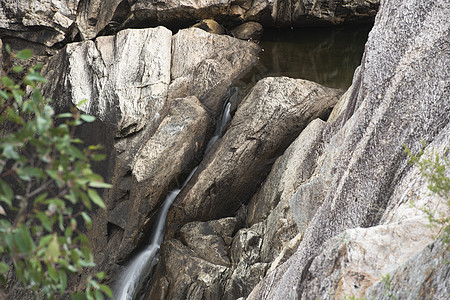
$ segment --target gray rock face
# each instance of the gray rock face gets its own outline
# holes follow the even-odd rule
[[[171,240],[164,243],[161,250],[162,251],[160,265],[157,267],[164,266],[168,279],[164,278],[158,279],[161,284],[156,284],[157,289],[153,287],[146,299],[211,299],[220,299],[221,293],[220,283],[226,275],[227,267],[213,264],[195,255],[192,250],[177,240]]]
[[[359,21],[367,21],[373,18],[377,12],[380,1],[378,0],[351,1],[339,0],[299,0],[295,1],[281,0],[274,0],[271,12],[271,16],[276,24],[288,26],[296,26],[304,24],[322,23],[337,24],[342,24],[346,22]]]
[[[165,242],[162,247],[162,259],[159,265],[151,288],[147,295],[147,299],[173,299],[170,297],[177,297],[174,299],[221,299],[223,294],[223,286],[229,272],[230,262],[229,253],[231,244],[231,237],[236,225],[236,218],[225,218],[206,222],[195,222],[187,223],[180,231],[180,240],[173,239]],[[178,255],[178,257],[171,257],[174,255]]]
[[[239,230],[232,239],[231,237],[236,224],[236,218],[227,218],[216,221],[187,223],[179,230],[179,239],[185,246],[175,240],[169,240],[174,250],[181,251],[186,246],[193,250],[185,260],[190,261],[194,256],[204,259],[195,261],[200,265],[191,269],[183,269],[174,277],[162,266],[158,268],[149,298],[156,297],[164,287],[166,282],[174,282],[175,278],[184,277],[194,278],[202,274],[195,272],[203,268],[204,261],[227,268],[219,279],[221,289],[217,290],[202,285],[202,295],[220,295],[220,299],[233,299],[248,295],[253,287],[262,279],[274,260],[281,254],[276,264],[286,260],[295,250],[298,243],[288,243],[298,235],[297,226],[289,209],[289,200],[294,193],[297,186],[310,177],[315,167],[315,163],[321,151],[322,131],[325,126],[323,121],[316,119],[307,126],[296,140],[275,163],[266,181],[253,198],[249,207],[249,217],[246,223],[253,226]],[[218,148],[209,154],[213,160],[219,160],[218,155],[239,144],[243,134],[250,136],[249,130],[254,130],[261,139],[260,148],[273,148],[282,146],[273,146],[283,140],[283,135],[287,138],[296,134],[291,132],[309,122],[309,114],[319,115],[335,102],[340,92],[307,81],[284,78],[268,78],[260,82],[242,103],[233,120],[233,124],[219,143]],[[233,172],[237,175],[233,178],[238,179],[244,170],[248,172],[252,165],[245,165],[228,160],[233,169],[220,168],[220,173]],[[252,144],[244,145],[245,150],[235,150],[237,157],[244,157],[248,151],[255,156]],[[180,210],[189,208],[190,203],[179,202],[172,205],[172,210]],[[238,187],[227,189],[223,199],[230,196],[230,191],[235,191]],[[218,214],[213,210],[219,207],[219,203],[212,203],[211,214]],[[210,175],[219,174],[217,170],[203,170]],[[202,178],[201,172],[199,178],[193,178],[193,188]],[[165,295],[173,293],[174,286],[170,285]],[[235,220],[232,227],[226,225],[228,219]],[[266,155],[263,149],[254,159]],[[166,263],[174,263],[169,257]],[[280,127],[273,127],[277,124],[285,124]],[[250,112],[258,112],[251,117]],[[248,189],[249,183],[242,186]],[[270,142],[271,147],[263,145]],[[174,224],[170,219],[167,224]],[[220,176],[214,179],[219,182]],[[199,201],[197,205],[205,205]],[[214,195],[219,198],[220,193]],[[252,180],[258,180],[253,176]]]
[[[121,31],[115,36],[101,37],[93,41],[70,44],[58,55],[66,60],[66,72],[62,72],[51,62],[48,68],[44,71],[50,80],[46,92],[50,95],[59,94],[61,89],[65,93],[56,99],[65,99],[70,100],[76,105],[83,100],[87,100],[80,108],[84,111],[97,117],[106,124],[117,128],[116,137],[122,137],[140,131],[145,125],[156,127],[166,103],[168,87],[170,82],[171,50],[171,32],[162,26],[154,29],[130,30]],[[60,65],[60,60],[53,58]],[[61,82],[62,86],[57,84]]]
[[[300,297],[314,288],[319,288],[320,282],[305,287],[310,268],[320,262],[321,248],[325,242],[348,229],[360,227],[368,227],[378,224],[397,186],[410,168],[403,150],[405,144],[415,153],[420,147],[422,139],[429,143],[434,140],[450,120],[449,88],[449,53],[444,50],[449,43],[447,15],[450,8],[445,1],[412,1],[387,1],[382,3],[375,25],[369,37],[362,63],[360,76],[356,76],[345,113],[325,129],[325,148],[323,157],[328,159],[331,164],[319,164],[316,174],[324,179],[331,178],[323,203],[309,224],[298,250],[288,261],[269,274],[253,291],[247,299],[284,299]]]
[[[448,244],[444,244],[440,240],[436,240],[425,248],[419,253],[413,256],[405,263],[387,278],[387,277],[370,288],[366,294],[366,298],[371,299],[373,298],[382,300],[387,299],[447,299],[450,292],[449,269],[448,262],[450,258]]]
[[[56,110],[61,111],[71,107],[83,99],[89,99],[79,108],[98,117],[99,121],[92,127],[85,130],[93,143],[101,142],[107,146],[108,161],[102,173],[114,187],[104,194],[108,210],[96,212],[93,217],[96,221],[90,234],[99,268],[107,270],[111,274],[117,274],[119,267],[115,263],[124,261],[137,246],[143,241],[166,194],[194,165],[196,160],[205,147],[205,140],[213,120],[219,112],[213,109],[222,107],[223,97],[230,84],[255,62],[259,47],[252,43],[208,33],[196,28],[181,31],[174,38],[168,29],[159,27],[150,29],[123,30],[115,36],[100,37],[91,41],[70,44],[51,59],[43,74],[50,79],[44,89],[47,96],[58,100]],[[220,71],[220,76],[191,76],[199,69],[210,64]],[[188,49],[196,49],[196,58],[185,64],[180,56],[189,53]],[[182,91],[177,90],[175,81],[198,85]],[[219,255],[213,261],[228,265],[227,255]],[[232,238],[228,235],[223,242],[230,244]],[[209,46],[203,45],[204,49],[199,45],[206,41]],[[215,245],[221,242],[209,239]],[[194,94],[203,95],[199,100]],[[209,107],[198,101],[203,100]]]
[[[248,206],[247,222],[250,225],[264,221],[280,202],[284,202],[288,203],[300,184],[308,180],[311,176],[316,167],[317,159],[322,150],[321,144],[322,142],[322,133],[325,123],[319,119],[316,119],[311,122],[301,133],[297,139],[290,145],[279,159],[275,162],[269,175],[262,186],[252,198]]]
[[[39,1],[18,0],[14,1],[2,1],[0,8],[0,36],[9,36],[15,37],[51,47],[64,40],[69,32],[70,28],[75,21],[79,0],[47,0]]]
[[[315,257],[302,284],[302,299],[309,299],[317,297],[324,299],[344,299],[353,296],[357,298],[363,298],[368,287],[372,285],[391,272],[398,266],[405,262],[420,249],[422,249],[434,239],[437,230],[432,231],[422,217],[409,219],[399,223],[394,223],[367,228],[348,229],[340,235],[326,242],[321,250],[319,255]]]
[[[173,38],[172,55],[172,66],[171,70],[172,82],[169,89],[169,98],[175,98],[184,95],[195,95],[208,109],[214,117],[218,117],[223,106],[223,100],[229,86],[238,78],[244,75],[253,65],[257,63],[257,55],[260,50],[259,46],[250,42],[238,40],[229,36],[223,36],[213,35],[197,28],[189,28],[178,32]]]
[[[273,161],[306,126],[313,119],[323,114],[336,103],[340,91],[327,88],[311,82],[286,78],[267,78],[260,81],[243,101],[238,109],[228,130],[222,139],[218,143],[216,148],[211,150],[202,162],[194,178],[195,183],[182,191],[170,211],[168,217],[168,223],[173,225],[186,223],[187,221],[213,219],[230,215],[249,199],[268,172]],[[254,174],[261,174],[257,178]]]
[[[214,264],[221,265],[228,267],[230,266],[230,261],[228,257],[225,242],[219,234],[212,229],[210,225],[204,222],[192,222],[183,226],[180,231],[180,240],[202,258]]]
[[[191,167],[195,157],[204,143],[208,122],[208,114],[195,97],[191,96],[187,98],[181,98],[173,100],[169,112],[151,138],[145,143],[137,154],[132,171],[133,179],[130,189],[130,197],[125,210],[121,205],[113,208],[109,221],[112,223],[117,224],[113,216],[119,214],[126,215],[127,211],[126,224],[119,224],[125,229],[119,252],[121,256],[126,255],[136,247],[136,242],[142,238],[142,233],[148,230],[148,224],[151,220],[151,216],[156,213],[158,206],[162,202],[174,179]]]

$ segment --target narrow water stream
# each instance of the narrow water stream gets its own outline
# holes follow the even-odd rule
[[[206,153],[222,135],[231,118],[231,111],[236,108],[238,102],[260,79],[270,76],[286,76],[311,80],[330,87],[345,88],[350,86],[354,70],[360,64],[365,42],[371,26],[358,25],[351,27],[313,28],[290,30],[282,30],[270,29],[266,30],[260,44],[263,51],[260,55],[259,63],[245,76],[228,90],[228,99],[225,104],[213,137],[208,143],[205,151]],[[179,193],[187,184],[197,169],[195,167],[180,188],[175,189],[170,192],[160,210],[155,223],[148,246],[141,252],[135,256],[121,276],[115,289],[115,300],[128,300],[139,299],[139,294],[151,277],[158,260],[159,249],[164,237],[166,217],[171,204]]]
[[[134,257],[121,276],[117,284],[114,295],[116,300],[132,300],[137,299],[141,290],[151,278],[154,268],[158,262],[159,249],[164,237],[166,220],[169,208],[177,196],[188,183],[198,168],[196,166],[191,172],[180,188],[176,188],[169,193],[159,211],[153,228],[148,246]],[[205,152],[207,152],[222,135],[231,118],[230,110],[231,106],[229,99],[225,103],[223,110],[216,127],[214,135],[210,140],[207,145]],[[228,94],[230,95],[230,90]]]

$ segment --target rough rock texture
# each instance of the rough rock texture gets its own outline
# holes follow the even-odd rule
[[[383,1],[366,46],[360,73],[355,79],[345,112],[324,130],[326,143],[323,156],[329,159],[329,168],[322,164],[316,173],[323,178],[332,178],[322,204],[309,224],[298,250],[288,261],[269,274],[252,292],[248,299],[286,299],[299,297],[313,287],[305,287],[310,266],[321,261],[315,259],[324,243],[348,229],[360,227],[369,227],[378,224],[397,186],[410,168],[403,150],[405,144],[415,153],[421,146],[421,139],[430,144],[449,122],[450,110],[448,99],[450,91],[448,66],[450,58],[447,48],[450,42],[448,33],[450,25],[447,20],[450,8],[446,1]]]
[[[299,26],[307,24],[321,24],[325,23],[332,24],[341,24],[346,22],[359,21],[369,21],[374,17],[377,11],[380,1],[376,0],[350,1],[344,0],[274,0],[271,9],[271,15],[276,25],[293,26]]]
[[[184,95],[194,95],[207,107],[214,117],[218,117],[222,109],[225,95],[230,85],[238,78],[244,75],[253,65],[257,63],[257,55],[260,50],[259,46],[253,43],[236,39],[229,36],[222,36],[211,34],[197,28],[189,28],[178,32],[173,38],[172,53],[172,66],[171,70],[172,82],[169,89],[169,98],[175,98]]]
[[[213,264],[199,257],[189,248],[177,240],[171,240],[164,243],[161,250],[159,269],[161,264],[165,267],[165,271],[169,280],[165,278],[158,279],[162,284],[155,284],[159,287],[158,289],[152,288],[150,295],[145,299],[206,299],[211,300],[216,299],[220,299],[221,291],[220,282],[226,275],[227,267],[219,265]]]
[[[247,22],[231,30],[231,33],[234,37],[245,40],[258,40],[261,38],[263,31],[263,26],[260,24],[256,22]]]
[[[302,299],[309,299],[319,297],[323,299],[344,299],[352,296],[363,299],[366,289],[394,270],[398,266],[406,261],[419,250],[423,248],[434,239],[439,228],[434,228],[434,233],[422,217],[417,217],[398,223],[394,223],[367,228],[349,229],[338,236],[326,242],[321,250],[319,255],[315,257],[302,284]]]
[[[44,74],[50,79],[45,92],[66,105],[67,101],[72,101],[75,105],[84,99],[88,100],[80,108],[84,111],[97,117],[106,124],[117,128],[116,137],[123,137],[141,130],[144,126],[157,127],[166,104],[168,86],[170,82],[171,50],[171,32],[162,26],[153,29],[131,30],[120,31],[116,36],[101,37],[96,40],[70,44],[51,60]],[[61,72],[61,66],[65,67],[66,72]]]
[[[336,102],[340,91],[324,87],[312,82],[281,77],[282,78],[267,78],[259,81],[239,107],[228,130],[215,148],[210,151],[200,165],[199,169],[193,179],[195,183],[182,191],[169,212],[168,219],[168,224],[174,228],[189,221],[214,219],[233,214],[239,207],[247,202],[268,173],[273,162],[306,126],[310,121],[327,112]]]
[[[449,268],[450,250],[447,244],[442,243],[439,239],[424,248],[420,253],[413,256],[405,263],[388,277],[379,282],[370,288],[366,294],[366,299],[371,299],[373,298],[382,300],[387,299],[447,299],[450,292]]]
[[[218,234],[213,232],[211,228],[217,233],[219,226],[212,226],[213,222],[224,224],[224,221],[196,222],[187,223],[180,229],[180,240],[193,251],[192,255],[200,257],[209,262],[229,267],[227,274],[221,281],[221,299],[235,299],[242,296],[247,296],[251,290],[261,279],[272,264],[277,265],[285,261],[296,250],[300,236],[297,227],[289,207],[289,201],[298,185],[309,178],[316,165],[316,161],[321,152],[322,131],[325,126],[324,120],[316,119],[309,124],[276,162],[263,185],[251,200],[248,210],[248,219],[246,223],[252,227],[239,230],[234,236],[231,242],[231,230],[220,238]],[[163,274],[160,269],[156,275],[158,279],[152,289],[152,296],[157,291],[164,288],[161,284],[167,281],[174,281],[168,273]],[[225,245],[230,246],[230,241],[232,248],[225,250],[230,253],[230,259],[223,250]],[[169,289],[177,288],[170,285]],[[227,218],[232,220],[236,218]]]
[[[226,32],[225,31],[221,25],[214,20],[212,19],[205,19],[207,20],[203,20],[193,25],[192,27],[198,28],[210,33],[219,34],[223,34]]]
[[[279,159],[275,162],[269,175],[262,186],[252,198],[248,206],[247,222],[250,226],[261,221],[265,220],[280,202],[288,202],[291,198],[300,184],[309,179],[316,167],[317,159],[322,150],[321,144],[322,142],[322,131],[325,124],[321,119],[316,119],[311,122],[301,133],[294,142],[290,145]]]
[[[113,281],[121,268],[117,263],[123,263],[138,246],[145,241],[159,207],[170,189],[183,179],[196,163],[205,147],[205,140],[218,113],[212,107],[221,107],[229,85],[256,61],[259,47],[253,43],[208,33],[196,28],[181,31],[174,37],[167,28],[158,27],[151,29],[132,29],[120,31],[116,36],[99,37],[94,40],[71,44],[61,50],[59,54],[51,59],[43,73],[50,79],[44,90],[47,96],[59,100],[56,104],[58,111],[67,109],[85,98],[89,100],[79,108],[98,117],[98,121],[92,127],[85,127],[82,131],[88,142],[106,144],[107,162],[99,167],[101,173],[114,187],[103,194],[108,210],[93,212],[94,225],[89,234],[99,268],[108,271]],[[220,77],[200,75],[202,66],[214,65]],[[178,79],[187,84],[198,84],[179,92],[172,82]],[[181,56],[196,48],[196,59],[184,64]],[[223,265],[229,264],[229,260],[219,256]],[[191,73],[199,72],[194,79]],[[231,243],[231,237],[227,237],[227,243]],[[202,95],[198,100],[195,94]],[[210,106],[202,104],[201,99]]]
[[[172,101],[170,111],[151,138],[145,143],[136,155],[136,159],[132,170],[133,178],[130,189],[130,196],[125,206],[121,205],[112,208],[108,221],[125,229],[119,252],[128,253],[136,247],[136,243],[149,228],[147,223],[151,220],[150,216],[156,213],[157,209],[170,189],[174,179],[190,168],[200,148],[204,144],[208,121],[208,116],[206,111],[194,96],[186,98],[180,98]],[[124,219],[124,223],[117,221],[119,215]]]
[[[221,265],[229,267],[230,261],[227,254],[227,250],[225,246],[225,242],[221,236],[211,228],[209,224],[205,222],[192,222],[183,226],[180,231],[180,240],[202,258],[214,264]]]
[[[79,0],[43,0],[37,1],[19,0],[13,1],[2,1],[0,5],[0,37],[6,36],[20,38],[32,42],[50,47],[65,40],[76,17]]]
[[[158,266],[159,271],[156,272],[155,278],[146,299],[221,299],[223,294],[223,283],[226,279],[230,264],[230,259],[228,254],[231,244],[231,237],[235,229],[237,222],[236,218],[226,218],[207,222],[197,222],[187,223],[180,231],[181,242],[175,239],[164,242],[162,248],[161,262]],[[171,257],[176,254],[179,257]],[[184,267],[180,269],[180,263]]]
[[[224,25],[234,27],[246,21],[255,21],[267,26],[282,26],[286,27],[299,26],[310,26],[316,24],[339,24],[356,21],[372,21],[379,6],[379,0],[366,0],[362,1],[352,0],[322,0],[318,1],[308,0],[221,0],[157,1],[139,0],[134,2],[117,0],[107,1],[94,0],[83,2],[79,10],[77,21],[77,25],[83,38],[89,39],[101,34],[109,34],[124,28],[135,27],[163,25],[176,28],[192,25],[199,20],[208,19],[213,19]]]

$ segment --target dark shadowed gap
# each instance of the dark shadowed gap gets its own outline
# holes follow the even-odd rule
[[[259,44],[263,50],[259,56],[259,63],[244,77],[237,84],[245,93],[261,79],[267,77],[287,76],[293,78],[299,78],[314,81],[325,86],[346,89],[351,85],[352,77],[355,69],[360,64],[366,41],[373,24],[365,25],[360,24],[335,27],[303,28],[288,30],[280,30],[272,28],[266,29]]]

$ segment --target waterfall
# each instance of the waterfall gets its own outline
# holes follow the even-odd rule
[[[173,190],[167,196],[157,216],[153,229],[151,240],[144,250],[135,256],[132,261],[127,267],[121,276],[114,294],[116,300],[132,300],[136,299],[137,295],[145,285],[152,275],[152,271],[158,262],[158,257],[160,246],[164,238],[166,218],[170,207],[176,197],[187,184],[194,174],[198,167],[197,165],[191,172],[181,187]],[[205,154],[221,136],[228,123],[231,119],[231,113],[230,115],[231,105],[228,99],[224,105],[221,116],[217,124],[214,135],[207,144]]]

